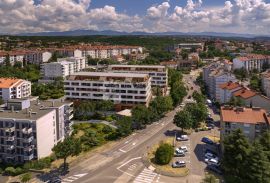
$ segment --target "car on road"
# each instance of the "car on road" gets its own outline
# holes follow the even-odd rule
[[[191,87],[191,90],[193,90],[193,87]]]
[[[206,137],[203,137],[201,140],[201,142],[203,142],[207,144],[213,145],[214,143],[212,140]]]
[[[222,175],[222,172],[220,168],[218,167],[220,166],[212,165],[208,165],[206,168],[211,171],[220,175]]]
[[[62,182],[61,179],[62,178],[56,177],[52,178],[48,183],[61,183]]]
[[[181,168],[186,167],[186,165],[185,161],[176,161],[172,164],[172,168]]]
[[[191,96],[188,96],[188,99],[191,99]]]
[[[186,104],[182,103],[181,102],[180,107],[184,107],[185,105]]]
[[[189,139],[187,135],[181,135],[181,136],[176,138],[177,141],[188,141]]]

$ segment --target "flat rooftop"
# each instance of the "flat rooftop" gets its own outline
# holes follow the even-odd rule
[[[3,118],[7,119],[26,120],[36,120],[40,118],[54,110],[54,108],[56,108],[60,107],[64,105],[71,104],[71,102],[65,101],[56,100],[54,101],[42,101],[35,100],[30,102],[30,105],[31,103],[29,110],[31,110],[31,117],[29,114],[27,109],[25,109],[18,111],[14,110],[14,112],[10,111],[12,110],[1,109],[0,112],[0,119],[4,119]],[[14,100],[10,100],[10,102],[22,102],[23,100],[16,99]]]
[[[81,76],[98,77],[121,77],[125,78],[130,77],[139,78],[143,78],[148,77],[148,74],[132,73],[123,73],[107,72],[78,72],[74,74],[73,74],[68,78],[72,78],[72,76]]]
[[[155,65],[109,65],[108,68],[122,67],[123,68],[156,68],[165,69],[166,67],[165,66]]]

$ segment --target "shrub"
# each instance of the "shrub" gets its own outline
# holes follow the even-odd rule
[[[156,151],[155,156],[155,162],[160,165],[164,165],[168,164],[171,160],[174,154],[174,150],[173,146],[167,143],[163,143],[165,144],[161,144]]]
[[[5,167],[4,174],[8,175],[13,176],[15,175],[16,169],[13,167],[7,167],[6,169]]]
[[[31,180],[32,176],[30,173],[26,173],[20,176],[20,178],[21,182],[24,183],[25,183]]]

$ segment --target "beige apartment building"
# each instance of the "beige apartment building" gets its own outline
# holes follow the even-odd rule
[[[7,102],[6,107],[0,110],[0,161],[13,164],[26,162],[32,160],[43,158],[48,156],[52,153],[52,149],[58,142],[63,140],[65,136],[70,134],[71,126],[71,120],[73,116],[73,111],[72,107],[73,103],[69,102],[55,101],[42,101],[36,100],[30,101],[29,99],[25,100],[14,99]]]
[[[168,86],[168,71],[166,67],[165,66],[151,65],[110,65],[108,66],[108,70],[109,72],[122,73],[137,73],[148,74],[151,78],[151,86],[154,87],[159,87],[165,91],[163,91],[165,94]]]
[[[86,100],[109,100],[113,101],[115,105],[117,110],[120,110],[128,108],[132,108],[134,105],[141,104],[148,106],[149,103],[152,97],[151,86],[151,78],[146,74],[142,74],[128,73],[130,74],[122,73],[117,73],[95,72],[79,72],[70,76],[65,80],[64,84],[65,94],[66,98],[73,100],[77,99]]]
[[[254,141],[256,137],[257,137],[262,134],[265,130],[269,128],[269,125],[270,117],[266,110],[259,108],[248,108],[238,107],[236,108],[228,106],[225,106],[221,108],[221,141],[223,141],[226,136],[230,134],[233,130],[240,129],[242,130],[244,134],[250,141]]]

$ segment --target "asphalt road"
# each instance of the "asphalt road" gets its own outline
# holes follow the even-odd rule
[[[147,127],[146,129],[139,131],[120,141],[115,145],[100,153],[96,154],[92,157],[76,164],[72,167],[70,167],[70,171],[66,176],[62,177],[62,183],[125,183],[132,182],[136,183],[169,182],[171,183],[176,182],[200,182],[200,181],[204,175],[204,164],[201,160],[203,146],[198,145],[202,136],[210,132],[202,132],[190,135],[190,151],[191,171],[190,175],[184,178],[175,178],[158,175],[153,170],[146,168],[142,162],[142,158],[145,152],[146,153],[148,148],[165,138],[168,130],[174,130],[178,128],[172,123],[175,113],[181,108],[178,108],[168,114],[159,121]],[[193,87],[194,89],[189,91],[188,96],[192,95],[192,91],[200,89],[193,82],[198,74],[200,72],[196,71],[189,75],[185,75],[183,80],[189,88]]]

